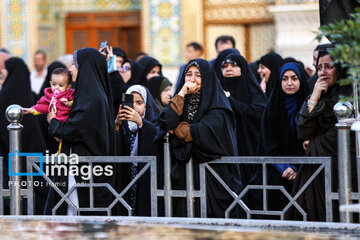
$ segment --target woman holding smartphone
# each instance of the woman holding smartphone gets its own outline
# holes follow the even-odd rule
[[[117,132],[117,143],[119,155],[128,156],[154,156],[158,155],[160,145],[150,140],[155,138],[157,121],[159,113],[159,109],[149,91],[144,87],[140,85],[133,85],[126,91],[126,95],[130,94],[134,97],[132,106],[127,102],[120,105],[115,124],[115,129]],[[129,202],[134,216],[151,216],[150,195],[150,176],[148,170],[132,187],[129,191],[130,194],[125,195],[125,199]],[[144,166],[145,164],[132,163],[127,165],[121,163],[117,167],[117,189],[119,193],[130,183]],[[117,211],[117,215],[126,215],[128,214],[125,208],[119,204]],[[162,161],[157,161],[158,165]]]

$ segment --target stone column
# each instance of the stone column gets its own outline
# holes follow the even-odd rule
[[[1,45],[9,50],[15,56],[17,56],[25,60],[30,68],[32,67],[33,63],[33,53],[37,50],[38,46],[37,26],[36,9],[36,0],[9,0],[7,1],[0,1],[1,21],[0,20],[1,26]]]
[[[319,9],[318,3],[305,3],[303,4],[285,4],[270,6],[269,11],[273,14],[275,19],[276,39],[276,44],[275,49],[283,58],[291,56],[303,62],[307,66],[312,66],[312,53],[318,43],[315,39],[316,34],[312,31],[316,31],[320,28]]]

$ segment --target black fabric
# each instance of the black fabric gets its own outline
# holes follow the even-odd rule
[[[335,0],[320,0],[319,2],[320,16],[320,24],[322,25],[326,25],[338,21],[349,18],[351,13],[354,13],[354,11],[356,7],[360,7],[360,3],[354,0],[341,0],[343,1]]]
[[[258,143],[258,139],[261,119],[267,100],[265,95],[261,89],[258,82],[254,78],[250,71],[248,64],[244,57],[238,54],[230,53],[224,60],[230,59],[236,62],[241,70],[241,75],[238,77],[223,77],[220,81],[224,90],[230,92],[230,97],[228,98],[236,118],[236,130],[237,136],[238,156],[255,156]],[[251,164],[242,164],[240,167],[242,180],[244,187],[249,184],[252,184],[255,178],[257,170],[256,166]],[[246,204],[254,210],[254,201],[250,200],[253,198],[254,191],[250,191],[245,197]]]
[[[157,66],[160,66],[160,76],[162,76],[162,66],[157,59],[154,58],[149,56],[143,56],[138,62],[143,68],[144,69],[140,78],[141,84],[147,87],[148,86],[147,81],[148,81],[146,77],[153,68]]]
[[[159,92],[161,84],[164,78],[163,76],[155,76],[148,80],[148,88],[150,92],[155,100],[160,93]]]
[[[335,85],[329,88],[325,94],[323,92],[318,102],[311,112],[308,111],[307,101],[305,101],[300,110],[297,119],[297,127],[299,139],[306,140],[310,140],[306,152],[306,156],[330,156],[332,169],[332,191],[337,191],[338,169],[337,131],[335,124],[338,122],[333,110],[334,105],[338,102],[340,95],[351,96],[352,92],[352,86],[340,86],[337,82]],[[297,202],[308,214],[307,216],[309,221],[325,221],[326,217],[325,210],[325,205],[324,176],[322,172],[308,187],[300,197]],[[314,165],[304,164],[300,170],[299,174],[294,183],[293,194],[295,194],[306,182],[318,167]],[[337,76],[337,80],[346,76],[346,73],[341,68],[340,64],[335,64]],[[301,217],[298,211],[294,210],[289,212],[288,218],[293,219],[300,219]],[[351,148],[351,154],[352,164],[351,169],[355,169],[355,149],[353,145]],[[352,176],[353,187],[357,185],[357,176],[353,171]],[[317,61],[317,65],[321,57],[328,54],[326,51],[320,51]],[[338,221],[338,216],[335,215],[334,220]],[[338,213],[338,208],[334,213]],[[354,139],[350,142],[354,143]]]
[[[149,79],[148,84],[148,86],[149,90],[158,106],[161,109],[159,110],[164,110],[166,106],[167,105],[163,105],[161,98],[162,91],[163,92],[167,87],[172,86],[172,83],[170,81],[170,80],[163,76],[156,76]]]
[[[254,62],[249,63],[249,67],[253,75],[256,79],[259,84],[260,84],[261,80],[261,78],[258,72],[257,73],[258,68],[258,64],[255,60]]]
[[[111,92],[110,83],[107,70],[106,58],[98,51],[92,48],[85,48],[77,51],[77,61],[79,65],[78,73],[75,88],[74,100],[69,117],[66,122],[60,122],[53,118],[50,123],[50,134],[63,140],[63,147],[62,152],[69,154],[69,149],[80,156],[112,156],[116,154],[115,145],[115,132]],[[112,198],[108,191],[102,188],[95,189],[95,207],[108,206]],[[78,188],[79,202],[80,206],[89,206],[89,192],[87,188]],[[107,182],[114,185],[114,177],[109,177],[102,176],[93,178],[95,182]],[[80,178],[75,176],[76,182],[85,182]]]
[[[196,59],[191,61],[188,65],[194,61],[199,65],[200,69],[202,82],[201,87],[201,102],[192,122],[190,124],[190,131],[193,141],[185,143],[174,135],[170,136],[172,163],[172,182],[174,189],[185,189],[186,182],[185,173],[186,162],[192,157],[194,166],[194,180],[195,188],[199,189],[199,178],[198,173],[199,167],[199,163],[211,161],[222,156],[233,156],[237,155],[235,123],[235,117],[217,78],[215,72],[207,61],[203,59]],[[224,211],[232,201],[232,199],[225,189],[221,187],[215,178],[208,173],[206,180],[207,184],[208,217],[224,217]],[[242,188],[240,177],[239,169],[237,165],[214,165],[213,168],[223,179],[233,191],[239,193]],[[162,133],[175,128],[184,120],[185,116],[178,116],[174,110],[169,105],[165,110],[161,112],[159,119],[159,123]],[[186,204],[184,199],[174,199],[174,216],[186,216]],[[180,85],[175,94],[177,94],[183,86],[185,81],[185,71],[182,76]],[[239,212],[233,211],[232,216],[239,217]],[[196,215],[198,215],[199,208],[196,206]],[[185,108],[182,112],[186,112]]]
[[[47,116],[46,114],[42,114],[38,116],[38,117],[43,136],[45,140],[47,148],[48,149],[50,154],[55,153],[57,152],[59,144],[54,138],[49,135],[49,130],[48,132],[49,124],[47,121]],[[65,65],[58,61],[54,61],[48,66],[47,71],[47,75],[44,82],[42,87],[38,96],[38,101],[43,95],[44,97],[44,89],[50,87],[51,73],[57,68],[62,68],[66,69]],[[68,80],[71,82],[71,79]]]
[[[117,47],[113,47],[113,53],[114,55],[123,57],[125,60],[127,57],[125,51],[124,52],[121,48]]]
[[[266,85],[266,96],[270,98],[271,93],[274,88],[276,83],[279,79],[280,69],[283,63],[283,59],[282,58],[279,54],[272,52],[265,55],[260,58],[259,63],[267,67],[271,72],[269,79]]]
[[[220,82],[224,90],[230,92],[229,101],[236,117],[236,125],[238,140],[238,152],[240,156],[254,156],[256,153],[261,117],[266,104],[266,97],[257,82],[252,76],[247,62],[244,57],[238,54],[230,54],[224,59],[231,59],[236,62],[241,69],[241,75],[238,77],[223,77]]]
[[[292,130],[285,104],[284,97],[285,94],[281,86],[281,81],[282,77],[281,75],[276,83],[273,92],[268,101],[262,118],[257,155],[262,156],[303,156],[305,153],[302,146],[303,140],[297,137],[297,132]],[[276,170],[273,166],[268,166],[268,184],[275,185],[283,185],[289,193],[291,193],[292,183],[282,177],[282,173]],[[269,210],[282,210],[288,202],[287,198],[277,191],[269,191]],[[297,98],[297,113],[302,105],[309,93],[307,82],[303,72],[299,77],[300,87],[296,94]],[[258,176],[257,183],[262,184],[261,172],[258,172]],[[285,65],[281,70],[292,69]]]
[[[140,84],[141,84],[140,78],[143,71],[143,67],[138,63],[130,59],[125,59],[123,63],[124,64],[125,62],[129,62],[131,66],[131,77],[127,83],[124,82],[119,72],[117,71],[113,72],[109,74],[111,86],[111,90],[113,98],[113,102],[114,116],[116,116],[119,109],[119,105],[121,104],[122,94],[125,93],[128,88],[133,85]]]
[[[8,187],[8,164],[9,142],[9,133],[7,126],[10,124],[6,118],[5,111],[9,105],[16,104],[26,108],[33,106],[34,102],[30,84],[30,73],[24,61],[19,58],[9,58],[5,63],[5,67],[8,71],[8,75],[0,92],[0,153],[3,158],[3,179],[4,187]],[[43,138],[38,120],[38,118],[30,115],[24,115],[20,124],[24,126],[22,133],[21,143],[22,147],[21,152],[30,153],[41,153],[45,154],[46,146]],[[46,191],[42,188],[38,191],[39,188],[35,188],[36,194],[36,213],[42,213],[41,209],[44,205],[46,195]],[[26,166],[24,159],[22,166],[22,172],[26,172]],[[9,211],[8,207],[5,203],[5,211]],[[35,180],[42,180],[35,178]]]
[[[147,90],[146,110],[142,128],[137,131],[138,137],[138,156],[157,156],[157,174],[158,188],[163,189],[163,149],[162,151],[163,145],[154,141],[157,133],[158,118],[160,111],[149,91]],[[150,173],[149,170],[137,181],[136,204],[136,216],[151,216],[150,185]],[[130,145],[130,135],[131,133],[126,122],[124,122],[121,126],[117,135],[117,141],[118,155],[127,156],[131,156]],[[118,192],[121,192],[130,182],[132,180],[130,174],[131,164],[118,164],[117,171],[117,186]],[[127,210],[118,203],[116,213],[118,215],[128,215]],[[138,163],[138,171],[140,171],[146,164]],[[130,194],[125,195],[125,199],[130,203]],[[163,213],[163,207],[161,204],[158,208]]]
[[[221,67],[223,62],[228,55],[232,53],[238,54],[241,55],[239,51],[235,48],[228,48],[230,49],[226,49],[220,52],[213,65],[214,71],[215,69],[216,76],[220,81],[223,78],[222,71]]]
[[[333,107],[338,101],[340,93],[348,96],[351,94],[352,90],[351,86],[341,87],[337,84],[329,89],[326,94],[323,94],[314,109],[309,113],[308,111],[307,102],[304,102],[297,119],[298,133],[298,137],[303,140],[310,140],[309,144],[306,151],[306,156],[330,156],[332,160],[332,185],[333,191],[337,189],[338,170],[337,155],[337,131],[335,125],[337,123],[337,119],[333,111]],[[308,213],[308,221],[325,221],[325,203],[324,180],[323,174],[320,174],[308,188],[303,193],[298,200],[299,205]],[[299,174],[294,183],[294,194],[302,187],[318,166],[305,164],[300,170]],[[289,218],[296,219],[300,219],[301,217],[297,211],[294,211]]]

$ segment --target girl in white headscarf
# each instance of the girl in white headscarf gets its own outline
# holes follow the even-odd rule
[[[120,106],[115,123],[115,128],[118,134],[118,151],[119,155],[128,156],[157,156],[159,152],[159,145],[154,142],[156,131],[157,119],[160,111],[150,92],[144,86],[138,85],[132,85],[125,93],[133,95],[133,108],[124,105],[124,109]],[[140,216],[150,216],[150,176],[148,170],[145,175],[140,178],[131,188],[125,197],[132,209],[133,215]],[[134,177],[138,174],[145,164],[131,163],[129,167],[124,164],[119,165],[117,169],[118,180],[117,181],[118,191],[121,192]],[[123,206],[119,206],[117,213],[121,215],[129,214]]]

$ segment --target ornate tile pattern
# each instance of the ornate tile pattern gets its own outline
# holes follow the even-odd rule
[[[150,5],[150,46],[149,53],[160,61],[164,65],[176,66],[181,64],[182,60],[181,45],[182,45],[181,30],[181,0],[151,0]]]

